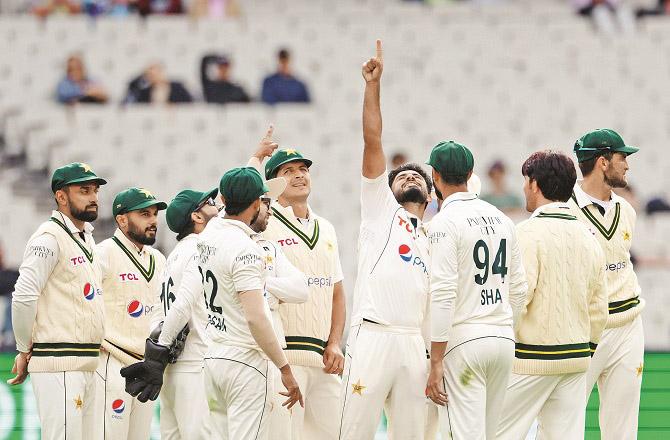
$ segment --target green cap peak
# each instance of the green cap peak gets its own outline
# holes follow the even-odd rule
[[[584,135],[577,140],[574,146],[574,151],[580,163],[594,158],[608,152],[616,152],[629,155],[640,150],[635,147],[626,145],[621,136],[616,131],[609,129],[596,129]]]
[[[299,161],[305,163],[308,168],[312,165],[312,161],[306,158],[298,151],[292,148],[278,150],[268,161],[265,166],[265,178],[268,179],[275,177],[280,166],[290,162]]]
[[[106,180],[97,176],[88,164],[76,162],[58,168],[54,171],[51,182],[51,188],[54,193],[58,190],[70,184],[80,183],[94,181],[101,185],[107,184]]]
[[[152,206],[157,206],[159,211],[167,208],[167,204],[165,202],[157,200],[149,190],[143,188],[131,187],[117,194],[114,199],[112,210],[114,216],[138,210]]]
[[[435,169],[439,174],[447,176],[465,176],[474,169],[474,159],[470,150],[465,146],[450,140],[451,141],[443,141],[437,144],[432,150],[429,158],[426,163]]]

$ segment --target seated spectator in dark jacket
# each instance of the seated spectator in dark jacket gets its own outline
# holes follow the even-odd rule
[[[87,77],[83,63],[79,56],[73,55],[68,58],[67,62],[66,75],[59,83],[57,87],[57,98],[59,102],[64,104],[87,103],[105,103],[108,98],[107,94],[103,87],[88,77]]]
[[[249,102],[250,98],[242,87],[230,81],[230,74],[231,66],[230,61],[226,56],[207,55],[202,59],[201,66],[201,79],[204,97],[207,103],[212,103],[225,104],[231,102]],[[210,75],[214,71],[216,75]]]
[[[161,64],[156,63],[149,66],[142,75],[134,79],[129,83],[127,95],[124,101],[127,103],[148,103],[155,104],[178,103],[189,103],[193,101],[192,97],[184,85],[179,82],[168,80],[163,67]]]
[[[269,76],[264,79],[262,87],[262,101],[268,104],[273,104],[285,102],[298,103],[307,103],[311,101],[309,95],[306,85],[291,74],[290,59],[290,53],[285,49],[281,49],[278,54],[278,71],[274,74]]]

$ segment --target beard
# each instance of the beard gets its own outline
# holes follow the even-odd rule
[[[626,180],[613,175],[612,170],[608,168],[604,174],[604,180],[607,185],[613,188],[626,188],[627,184]]]
[[[84,210],[80,210],[72,206],[70,211],[72,216],[76,219],[80,221],[89,222],[95,221],[98,216],[97,205],[88,205]],[[93,206],[97,207],[95,211],[90,211],[85,209]]]
[[[416,187],[411,187],[405,191],[401,193],[397,196],[397,201],[399,204],[408,203],[426,203],[427,197],[420,188]]]
[[[250,225],[254,225],[258,219],[258,218],[260,214],[260,207],[259,209],[255,214],[253,218],[251,220]]]
[[[149,235],[149,228],[147,228],[143,231],[131,224],[129,224],[128,232],[128,236],[133,240],[144,245],[152,245],[156,242],[156,238],[155,234],[152,236]]]

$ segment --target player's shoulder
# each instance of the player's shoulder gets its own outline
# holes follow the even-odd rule
[[[117,246],[112,237],[110,237],[96,244],[96,250],[103,252],[107,252],[111,249],[115,248]]]

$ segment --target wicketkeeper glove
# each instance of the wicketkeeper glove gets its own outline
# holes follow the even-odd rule
[[[157,399],[163,383],[163,373],[170,359],[170,348],[165,346],[160,345],[150,339],[146,339],[144,361],[133,364],[123,368],[119,371],[126,380],[126,384],[125,389],[127,393],[135,397],[141,402],[153,401]]]

